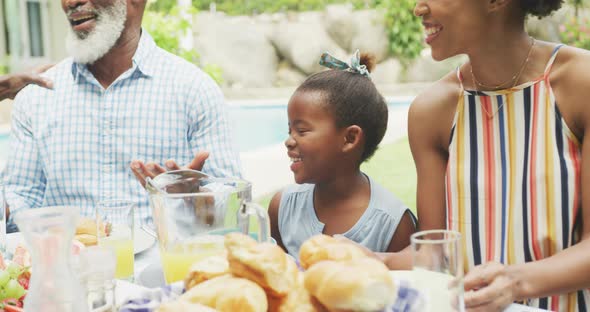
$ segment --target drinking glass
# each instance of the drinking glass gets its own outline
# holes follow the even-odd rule
[[[461,235],[459,232],[446,230],[429,230],[415,233],[411,237],[411,242],[413,258],[413,284],[425,297],[426,311],[438,311],[442,312],[449,311],[464,311],[463,292],[463,268],[461,246]]]
[[[86,290],[86,299],[89,311],[112,312],[116,312],[115,287],[116,255],[113,249],[99,246],[92,246],[82,250],[79,256],[79,268],[78,270],[79,278]]]
[[[134,212],[135,204],[131,201],[119,199],[103,201],[98,204],[96,211],[97,227],[97,238],[99,246],[112,248],[116,255],[116,265],[115,278],[133,281],[134,271],[134,249],[133,244],[134,236]]]

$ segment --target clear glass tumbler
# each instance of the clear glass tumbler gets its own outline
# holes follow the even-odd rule
[[[111,248],[116,253],[116,265],[115,278],[122,279],[132,282],[134,275],[134,213],[135,203],[127,200],[119,199],[103,201],[98,204],[96,211],[97,225],[97,238],[99,246]]]
[[[82,250],[79,256],[78,274],[80,280],[85,288],[88,310],[92,312],[113,312],[117,311],[115,293],[115,281],[116,257],[114,249],[97,246],[92,246]]]
[[[430,230],[414,233],[411,237],[411,242],[413,258],[413,275],[412,273],[413,284],[425,297],[426,311],[438,311],[442,312],[451,311],[464,311],[463,292],[463,269],[461,245],[461,234],[455,231],[441,230]]]

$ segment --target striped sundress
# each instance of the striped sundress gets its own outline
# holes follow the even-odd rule
[[[565,123],[555,102],[555,97],[550,85],[549,74],[560,47],[556,46],[541,78],[509,89],[491,92],[462,90],[453,123],[446,174],[447,228],[463,233],[464,266],[466,271],[477,265],[491,261],[512,264],[534,261],[548,257],[574,244],[579,240],[581,216],[581,189],[580,185],[581,167],[581,143]],[[590,291],[582,290],[576,293],[529,300],[525,304],[555,311],[586,311],[590,301]],[[462,75],[457,71],[462,86]]]

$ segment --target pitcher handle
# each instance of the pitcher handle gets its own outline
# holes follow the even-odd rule
[[[258,242],[270,242],[270,223],[267,211],[260,205],[256,203],[248,202],[243,204],[243,208],[240,213],[244,214],[243,219],[249,220],[249,216],[255,216],[258,221]],[[249,230],[247,227],[241,229],[244,234],[248,235]]]

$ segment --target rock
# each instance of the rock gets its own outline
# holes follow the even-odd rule
[[[278,70],[276,74],[276,80],[274,84],[276,87],[297,86],[301,84],[307,77],[305,74],[294,68],[287,62],[283,61],[283,62],[279,63]]]
[[[317,72],[324,68],[318,64],[319,59],[322,53],[327,51],[338,58],[349,60],[348,54],[333,41],[324,28],[319,15],[307,12],[300,14],[300,19],[292,22],[288,21],[284,21],[276,25],[275,30],[271,36],[271,40],[281,56],[307,75]]]
[[[399,83],[402,67],[398,59],[390,58],[385,61],[381,63],[377,64],[377,65],[371,74],[372,79],[375,84],[388,84]]]
[[[382,12],[375,10],[369,10],[353,11],[351,5],[332,5],[327,7],[324,15],[325,17],[323,22],[327,32],[336,43],[347,52],[353,53],[358,49],[362,52],[369,52],[375,55],[378,63],[386,59],[389,53],[388,48],[388,36],[384,24]]]
[[[271,87],[275,81],[278,61],[278,57],[272,44],[268,39],[262,28],[254,25],[249,18],[240,17],[236,18],[228,17],[218,13],[202,13],[197,15],[194,27],[194,44],[196,51],[201,55],[201,62],[215,64],[221,68],[224,82],[229,85],[235,85],[245,87]]]
[[[356,26],[356,30],[348,51],[353,52],[358,49],[362,52],[369,52],[375,55],[377,62],[381,62],[387,58],[389,53],[388,47],[389,41],[386,29],[384,25],[383,16],[381,12],[376,10],[365,10],[355,12],[354,17]]]
[[[405,82],[430,82],[438,80],[451,71],[455,70],[460,65],[467,61],[467,57],[464,55],[460,55],[438,62],[432,59],[430,52],[430,49],[426,49],[421,53],[420,57],[415,60],[407,67],[406,72],[402,80]]]
[[[339,4],[337,5],[328,5],[324,12],[324,18],[323,22],[327,32],[334,41],[342,48],[351,53],[351,45],[353,38],[357,33],[357,22],[353,14],[353,7],[349,4]]]

